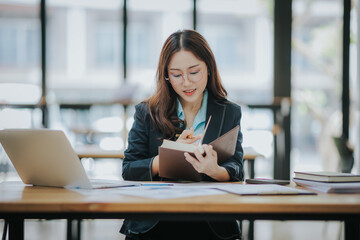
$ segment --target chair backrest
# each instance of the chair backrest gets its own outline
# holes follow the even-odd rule
[[[339,154],[340,158],[340,162],[339,167],[341,172],[346,173],[350,173],[353,167],[354,163],[353,151],[348,147],[346,143],[346,139],[342,137],[333,137],[333,140],[335,144]]]

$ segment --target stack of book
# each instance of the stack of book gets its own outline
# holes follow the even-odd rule
[[[294,172],[295,174],[293,180],[297,185],[314,190],[327,193],[360,193],[360,175],[346,173],[328,172]]]

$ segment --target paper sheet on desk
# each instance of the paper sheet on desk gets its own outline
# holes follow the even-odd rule
[[[162,188],[155,187],[153,188],[146,188],[121,190],[117,191],[122,194],[140,197],[156,199],[171,199],[175,198],[194,197],[199,196],[214,195],[225,194],[225,192],[219,190],[213,189],[198,188],[195,192],[193,188],[174,188],[170,187],[168,188],[160,187]]]
[[[217,189],[220,187],[225,186],[232,185],[232,183],[225,183],[203,182],[192,182],[182,183],[174,182],[170,183],[158,182],[147,182],[142,184],[141,188],[135,188],[119,189],[118,192],[123,194],[141,197],[157,199],[167,199],[178,198],[191,197],[213,195],[226,194],[226,192]]]
[[[154,184],[154,186],[143,186],[138,189],[134,188],[122,189],[118,189],[124,194],[149,198],[164,199],[199,196],[220,194],[231,193],[241,195],[288,195],[311,194],[315,194],[313,192],[295,188],[282,186],[273,184],[263,184],[259,185],[245,184],[221,183],[215,183],[202,182],[198,183],[172,183],[167,186],[162,186]]]
[[[250,184],[242,185],[244,184],[231,184],[227,185],[224,185],[217,187],[217,189],[230,193],[241,195],[288,195],[309,194],[315,194],[315,193],[308,191],[300,189],[272,184],[259,184],[254,185]]]
[[[142,186],[137,186],[121,188],[100,189],[100,190],[74,189],[72,190],[79,193],[90,197],[94,197],[106,195],[126,195],[133,196],[156,199],[166,199],[179,198],[200,196],[213,195],[226,194],[226,192],[215,189],[213,189],[217,186],[221,186],[224,184],[208,183],[175,183],[153,182],[148,182],[140,184]]]
[[[101,190],[101,192],[92,190],[91,191],[77,190],[80,193],[91,196],[95,196],[99,194],[106,195],[126,195],[156,199],[168,199],[190,197],[212,195],[216,195],[230,193],[241,195],[287,195],[310,194],[315,194],[309,191],[272,184],[263,184],[259,185],[245,184],[221,183],[210,183],[206,182],[194,183],[174,183],[152,182],[147,182],[139,186]]]

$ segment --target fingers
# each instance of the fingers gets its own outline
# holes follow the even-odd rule
[[[180,135],[178,139],[187,139],[187,138],[191,139],[193,136],[194,132],[193,128],[185,130],[180,134]]]
[[[217,155],[216,151],[214,151],[212,146],[210,145],[204,144],[201,146],[204,150],[205,151],[202,153],[199,148],[195,149],[194,154],[196,158],[193,158],[199,162],[201,162],[205,160],[205,159],[210,157],[211,158],[216,158],[217,160]]]
[[[195,142],[201,138],[201,135],[198,135],[194,136],[194,129],[192,128],[185,130],[181,133],[179,137],[176,141],[182,142],[184,143],[191,144]]]
[[[196,158],[192,157],[189,153],[185,152],[184,154],[185,158],[195,169],[195,170],[199,172],[199,162]]]
[[[195,156],[196,157],[199,162],[200,160],[200,162],[204,160],[204,157],[200,151],[199,147],[198,149],[197,147],[194,152]]]
[[[211,145],[203,144],[202,146],[204,150],[206,155],[216,157],[217,159],[217,153],[214,149],[213,151],[213,146]]]
[[[195,142],[200,139],[201,139],[201,135],[195,135],[197,136],[193,136],[192,140],[194,141],[192,142]]]
[[[201,153],[199,149],[197,149],[193,152],[195,156],[193,156],[188,153],[184,153],[185,158],[194,168],[197,172],[201,173],[210,174],[214,172],[218,167],[217,158],[217,154],[216,152],[211,145],[207,145],[205,144],[201,146],[204,150],[205,155],[201,154]]]

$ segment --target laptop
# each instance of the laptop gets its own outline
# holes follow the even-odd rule
[[[21,179],[25,184],[29,184],[43,186],[90,189],[132,186],[141,184],[136,182],[116,180],[89,180],[79,158],[73,149],[64,132],[59,130],[37,129],[7,129],[5,130],[0,130],[0,142],[15,168]]]

